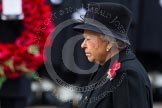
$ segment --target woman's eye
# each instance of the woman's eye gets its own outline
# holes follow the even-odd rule
[[[88,38],[86,38],[86,40],[91,40]]]

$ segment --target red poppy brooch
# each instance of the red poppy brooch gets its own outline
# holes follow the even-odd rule
[[[121,63],[117,60],[116,60],[110,69],[109,69],[107,78],[111,80],[110,81],[114,79],[116,75],[117,70],[119,70],[121,66]]]

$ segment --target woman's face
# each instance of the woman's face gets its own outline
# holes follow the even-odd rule
[[[106,50],[108,43],[108,42],[104,40],[99,36],[101,34],[91,31],[85,30],[83,36],[84,36],[84,40],[82,44],[81,43],[81,47],[85,49],[85,53],[87,57],[90,62],[94,62],[102,65],[104,64],[108,55],[107,51]]]

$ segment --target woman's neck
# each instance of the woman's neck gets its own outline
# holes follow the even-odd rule
[[[107,61],[120,52],[119,49],[115,48],[111,48],[106,57],[104,61],[105,62],[100,63],[101,66],[103,66]]]

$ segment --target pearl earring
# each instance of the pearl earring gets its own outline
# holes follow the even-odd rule
[[[107,53],[109,50],[109,48],[106,48]]]

